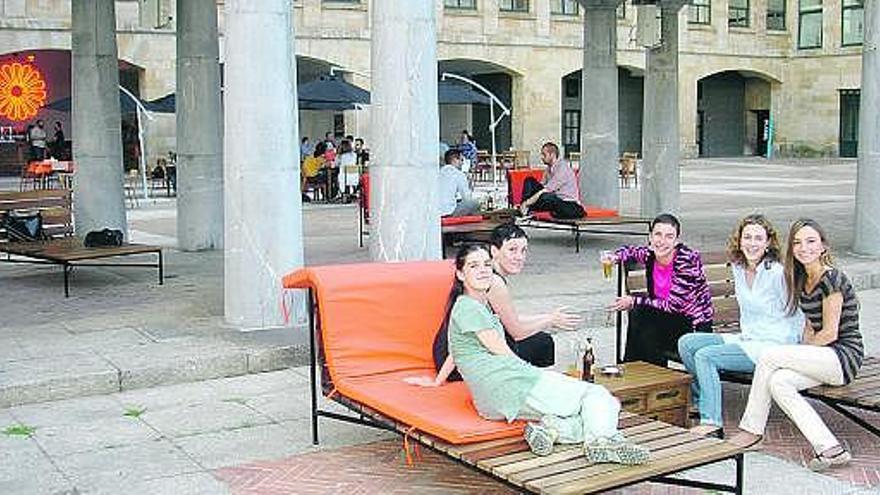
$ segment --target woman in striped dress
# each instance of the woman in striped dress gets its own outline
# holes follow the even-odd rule
[[[713,310],[710,291],[704,273],[700,253],[680,242],[681,227],[679,220],[671,214],[661,214],[651,221],[649,246],[622,246],[614,254],[617,263],[636,263],[645,267],[647,282],[647,295],[625,295],[617,298],[607,309],[615,311],[630,311],[627,332],[625,361],[645,361],[665,367],[669,359],[678,360],[677,343],[680,336],[693,331],[712,332]]]
[[[772,400],[785,412],[811,444],[817,456],[807,466],[816,471],[848,463],[851,457],[799,391],[819,385],[843,385],[852,381],[862,363],[864,351],[859,326],[859,305],[853,286],[845,274],[833,266],[825,233],[817,223],[810,219],[800,219],[793,223],[789,234],[785,265],[786,282],[789,290],[788,310],[791,314],[800,308],[806,318],[801,345],[786,345],[769,349],[762,354],[757,365],[746,409],[739,425],[742,431],[730,440],[742,446],[750,446],[760,442],[765,429]]]

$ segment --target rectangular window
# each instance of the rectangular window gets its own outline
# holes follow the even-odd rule
[[[711,0],[692,0],[692,2],[689,6],[688,19],[690,23],[697,24],[711,24]]]
[[[577,0],[551,0],[551,13],[555,14],[572,15],[578,15],[579,12],[579,8]]]
[[[444,0],[444,7],[450,9],[463,9],[476,10],[476,0]]]
[[[862,44],[864,35],[864,0],[843,0],[842,21],[842,45],[846,46],[851,45],[858,45]]]
[[[728,25],[735,27],[749,27],[749,0],[729,0],[728,9]]]
[[[815,48],[820,48],[822,45],[822,25],[823,23],[822,0],[800,0],[799,9],[799,20],[798,47],[802,49]]]
[[[786,30],[786,0],[768,0],[767,13],[767,30],[782,31]]]
[[[580,128],[581,112],[578,110],[565,110],[563,118],[563,145],[566,150],[571,150],[575,151],[579,150],[580,140]]]
[[[623,3],[620,3],[617,9],[617,18],[620,19],[625,19],[626,17],[626,4],[622,2]]]
[[[529,9],[528,0],[499,0],[499,10],[506,12],[528,12]]]

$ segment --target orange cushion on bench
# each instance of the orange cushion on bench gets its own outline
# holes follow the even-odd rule
[[[467,215],[469,216],[445,217],[441,217],[441,226],[447,226],[465,224],[482,222],[484,220],[482,215]]]
[[[520,435],[523,425],[489,421],[479,417],[470,401],[470,395],[462,384],[450,384],[434,389],[424,389],[401,382],[404,376],[434,374],[432,351],[433,340],[442,320],[453,279],[453,265],[447,261],[430,262],[378,263],[325,266],[300,269],[284,277],[283,284],[285,288],[311,288],[315,290],[326,366],[337,392],[403,423],[452,443],[457,444]]]
[[[586,215],[589,218],[604,218],[620,216],[617,210],[598,207],[598,206],[588,205],[583,207]]]
[[[520,169],[510,170],[507,172],[508,188],[508,200],[512,206],[518,206],[522,201],[523,188],[524,182],[527,177],[532,177],[539,181],[543,180],[544,170],[543,168],[540,169]]]
[[[618,216],[618,211],[611,209],[605,209],[594,206],[584,206],[584,210],[586,218],[609,218]],[[544,211],[531,213],[535,219],[539,220],[548,221],[556,220],[550,212]]]

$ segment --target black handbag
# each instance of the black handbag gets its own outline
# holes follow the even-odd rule
[[[92,231],[87,234],[84,240],[84,247],[117,247],[123,245],[123,231],[106,228],[99,231]]]
[[[44,240],[46,239],[42,226],[43,225],[41,213],[39,211],[19,210],[10,210],[5,213],[2,218],[2,225],[5,229],[7,238],[12,242],[24,242]]]

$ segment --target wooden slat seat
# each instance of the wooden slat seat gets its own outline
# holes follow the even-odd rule
[[[733,275],[725,252],[708,252],[700,254],[703,261],[703,268],[710,290],[714,312],[713,328],[716,333],[730,333],[739,331],[739,309],[736,299]],[[619,265],[618,295],[629,294],[647,294],[647,280],[645,270],[640,267]],[[620,343],[622,342],[623,331],[622,318],[617,318],[617,355],[619,360],[621,355]]]
[[[69,274],[75,266],[104,266],[157,268],[160,286],[164,281],[162,252],[160,247],[148,245],[128,243],[113,247],[85,247],[81,239],[74,237],[73,221],[71,208],[72,202],[71,191],[67,189],[48,189],[22,192],[0,192],[0,215],[12,210],[35,210],[40,212],[43,222],[43,233],[48,240],[29,242],[7,242],[5,230],[0,225],[0,252],[6,253],[6,257],[0,261],[14,263],[51,264],[62,266],[64,273],[64,287],[65,297],[69,297]],[[130,262],[94,263],[90,261],[140,254],[148,255],[155,254],[157,258],[155,263]]]

